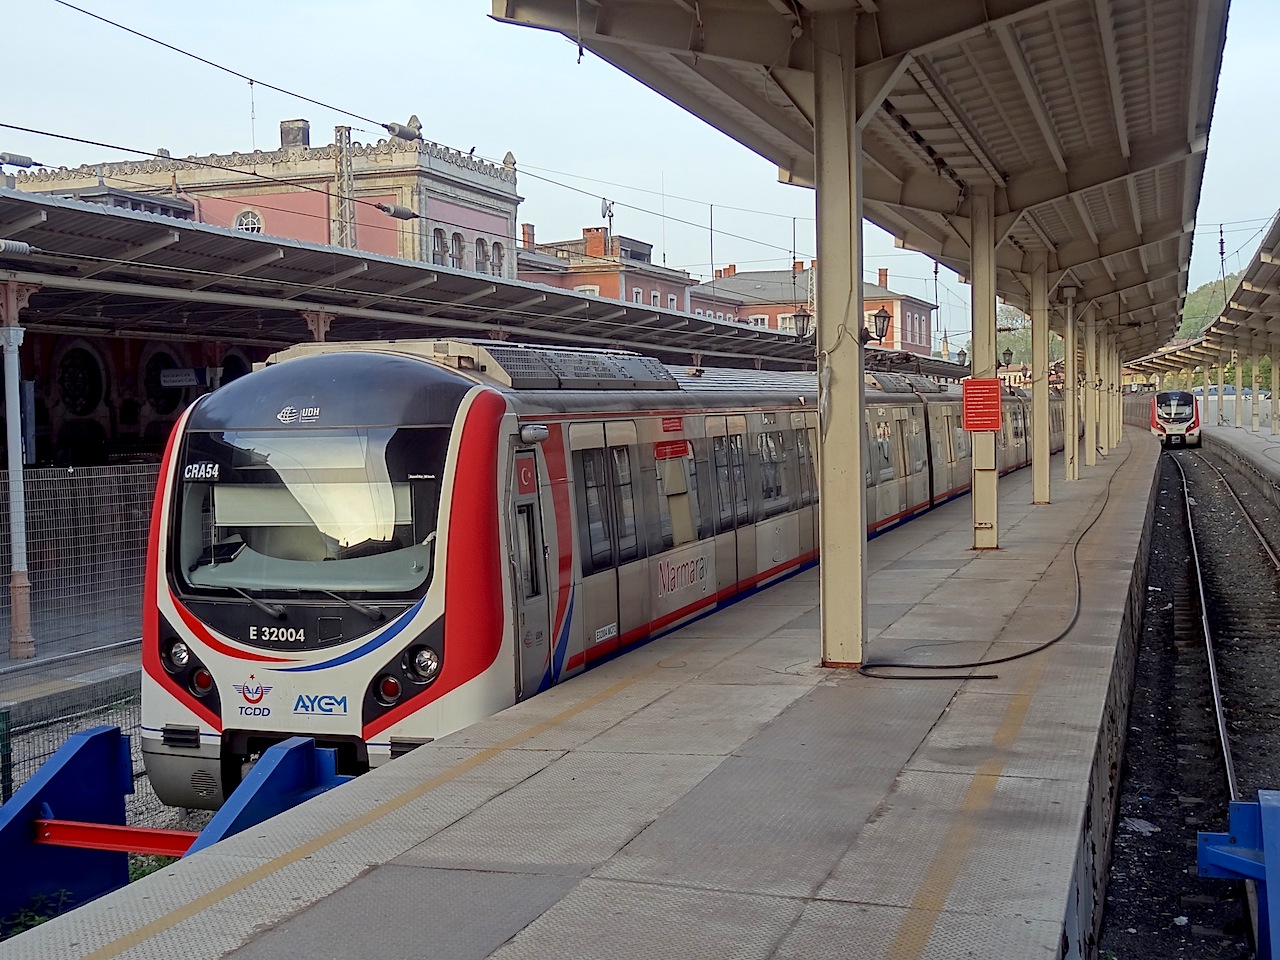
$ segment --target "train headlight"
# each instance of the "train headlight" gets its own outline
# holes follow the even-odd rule
[[[380,702],[387,706],[394,704],[400,699],[402,690],[400,682],[396,677],[389,675],[384,675],[378,680],[377,689],[377,696]]]
[[[203,667],[199,667],[192,673],[191,680],[191,688],[193,693],[200,697],[204,697],[210,693],[214,686],[214,680],[209,670]]]
[[[415,677],[423,682],[428,683],[435,679],[441,669],[441,657],[432,647],[417,647],[410,651],[409,664],[411,670]]]
[[[191,655],[190,650],[186,643],[180,640],[175,640],[169,646],[167,652],[167,657],[172,666],[180,670],[188,666],[191,660]]]

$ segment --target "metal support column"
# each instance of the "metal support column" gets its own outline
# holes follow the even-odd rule
[[[1084,450],[1086,467],[1096,466],[1098,438],[1097,433],[1097,419],[1099,391],[1098,354],[1098,339],[1094,310],[1090,309],[1085,321],[1084,341],[1085,347],[1084,426]]]
[[[1277,377],[1280,372],[1280,366],[1278,362],[1280,358],[1280,341],[1272,340],[1270,344],[1271,364],[1270,385],[1271,419],[1271,433],[1274,437],[1280,430],[1280,391]]]
[[[1260,352],[1254,344],[1251,361],[1251,379],[1250,410],[1251,430],[1256,434],[1260,428],[1260,413],[1258,397],[1259,384],[1258,373],[1260,362]]]
[[[861,273],[862,250],[861,137],[852,105],[856,103],[855,15],[815,17],[814,33],[825,41],[815,46],[815,121],[817,252],[822,268],[817,275],[816,341],[819,361],[821,612],[822,663],[827,666],[852,666],[862,662],[865,619],[866,529],[864,378],[859,333],[864,327]]]
[[[1064,331],[1064,444],[1065,478],[1070,481],[1079,479],[1079,388],[1078,341],[1074,308],[1076,290],[1075,286],[1064,286],[1059,289],[1067,305]]]
[[[1227,361],[1226,354],[1219,354],[1218,358],[1216,391],[1217,397],[1215,425],[1223,425],[1226,421],[1223,400]]]
[[[20,401],[20,348],[24,338],[24,330],[19,324],[19,312],[27,306],[31,295],[40,289],[34,285],[6,281],[0,283],[0,344],[3,348],[8,490],[11,550],[10,592],[12,613],[8,652],[11,659],[29,659],[35,657],[35,646],[30,624],[30,585],[27,563],[27,544]]]
[[[994,190],[989,187],[977,187],[971,195],[971,287],[972,369],[975,378],[997,378],[996,349]],[[994,549],[999,547],[997,498],[999,474],[994,431],[972,433],[973,480],[972,498],[974,549]]]
[[[1031,256],[1032,400],[1032,448],[1033,504],[1046,504],[1050,502],[1050,470],[1048,356],[1049,322],[1048,309],[1047,254],[1041,250],[1033,250]]]
[[[1240,374],[1240,353],[1238,349],[1232,349],[1233,382],[1233,426],[1238,429],[1241,425],[1242,390],[1243,386],[1242,378]]]
[[[1101,453],[1104,457],[1112,450],[1111,429],[1111,404],[1112,388],[1111,337],[1106,326],[1099,328],[1098,359],[1099,378],[1098,429],[1098,445]]]

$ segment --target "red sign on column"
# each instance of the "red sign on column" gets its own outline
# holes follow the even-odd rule
[[[517,492],[521,495],[532,494],[536,492],[537,484],[537,478],[535,457],[531,455],[524,455],[515,457],[515,467],[517,482]]]
[[[971,432],[990,431],[1000,431],[1002,427],[1002,381],[997,378],[967,378],[962,381],[962,424],[964,429]]]

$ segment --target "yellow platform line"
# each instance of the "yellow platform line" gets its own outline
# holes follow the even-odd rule
[[[918,960],[931,937],[979,830],[979,818],[990,806],[1008,756],[1020,733],[1044,667],[1044,657],[1036,658],[1022,693],[1013,696],[991,741],[995,753],[978,768],[959,806],[955,822],[946,835],[933,861],[918,886],[916,894],[888,952],[888,960]]]

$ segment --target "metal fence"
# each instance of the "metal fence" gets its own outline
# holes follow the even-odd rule
[[[124,464],[104,467],[32,469],[24,472],[29,577],[31,582],[32,632],[40,655],[83,648],[139,635],[140,605],[149,520],[158,472],[157,464]],[[11,561],[10,532],[7,507],[0,510],[0,570],[5,571],[5,600]],[[11,604],[0,603],[0,636],[7,642],[11,626]],[[0,472],[0,484],[8,491],[8,472]]]
[[[72,732],[96,725],[116,725],[133,738],[137,792],[128,803],[130,822],[154,822],[164,810],[142,775],[138,733],[139,646],[134,640],[140,635],[142,587],[151,509],[158,472],[157,464],[125,464],[102,467],[33,469],[24,471],[28,567],[31,584],[31,627],[37,650],[35,660],[11,661],[6,658],[12,618],[8,580],[11,567],[11,535],[7,505],[8,473],[0,470],[0,475],[0,555],[0,769],[0,795],[6,797],[29,778]]]

